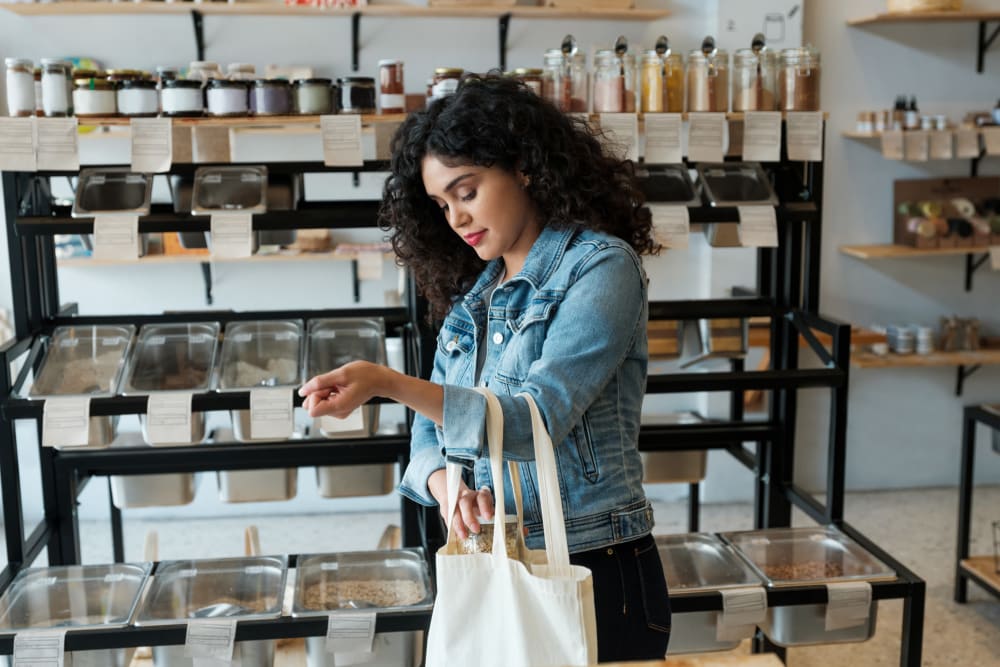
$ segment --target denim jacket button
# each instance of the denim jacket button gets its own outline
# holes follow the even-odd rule
[[[502,334],[498,332],[495,332],[492,338],[494,344],[499,345],[503,342],[504,339]]]
[[[457,344],[453,341],[449,341],[445,346],[446,351],[451,352],[457,347]]]

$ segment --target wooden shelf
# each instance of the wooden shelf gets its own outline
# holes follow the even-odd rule
[[[883,13],[847,21],[848,26],[857,26],[887,23],[942,22],[970,22],[1000,20],[1000,11],[984,11],[970,10],[968,11],[933,11],[914,13]]]
[[[884,356],[880,356],[870,353],[858,353],[852,354],[852,366],[859,368],[945,367],[988,365],[1000,364],[1000,349],[990,349],[986,350],[953,352],[936,352],[924,355],[917,354],[903,355],[889,354]]]
[[[938,248],[926,249],[917,248],[909,246],[893,244],[879,244],[881,245],[840,246],[840,252],[846,255],[865,260],[921,258],[922,257],[960,255],[988,253],[989,247]]]
[[[288,115],[286,116],[251,116],[229,117],[194,117],[172,118],[174,127],[195,127],[266,128],[277,128],[291,126],[320,126],[320,115]],[[130,125],[131,117],[78,118],[79,127],[121,127]],[[361,114],[361,123],[364,125],[400,123],[406,119],[406,114]]]
[[[197,263],[271,262],[290,261],[300,262],[331,261],[349,261],[358,258],[356,253],[330,251],[316,252],[286,251],[276,253],[256,254],[247,258],[212,258],[208,255],[182,254],[160,254],[144,256],[136,260],[98,260],[91,257],[76,257],[57,260],[57,267],[90,267],[132,265],[163,265]],[[394,253],[382,253],[384,258],[395,258]]]
[[[348,18],[357,13],[363,16],[425,18],[453,17],[464,18],[497,18],[506,14],[521,18],[551,18],[555,19],[647,21],[663,18],[671,13],[665,9],[576,9],[524,6],[473,6],[435,7],[383,4],[352,8],[324,8],[304,6],[287,6],[281,2],[138,2],[79,1],[68,0],[48,3],[3,3],[0,7],[10,12],[24,16],[109,15],[115,14],[142,15],[184,15],[196,10],[206,15],[314,17],[321,16]]]
[[[1000,594],[1000,573],[997,573],[995,560],[993,556],[974,556],[960,561],[960,567],[967,572],[977,577],[980,582],[987,584],[992,588],[995,594]]]

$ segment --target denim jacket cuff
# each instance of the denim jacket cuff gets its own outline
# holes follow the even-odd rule
[[[472,459],[482,457],[484,450],[486,407],[486,398],[473,389],[452,385],[444,385],[443,418],[444,427],[443,450],[442,455],[446,457]]]
[[[400,481],[399,492],[419,504],[431,507],[439,505],[437,501],[430,492],[427,483],[431,474],[438,470],[446,467],[445,461],[434,448],[427,448],[416,453],[411,459]]]

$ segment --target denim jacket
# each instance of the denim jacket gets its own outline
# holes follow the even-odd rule
[[[437,505],[427,486],[427,478],[450,458],[473,464],[476,488],[493,487],[485,444],[485,399],[473,389],[479,345],[487,346],[480,382],[498,396],[504,415],[503,457],[520,465],[527,544],[531,548],[541,548],[543,539],[534,462],[530,415],[525,400],[514,396],[525,391],[534,397],[554,443],[570,552],[585,551],[642,537],[653,529],[652,511],[641,485],[643,471],[637,446],[648,359],[646,326],[648,314],[646,279],[640,260],[626,243],[612,236],[580,228],[547,226],[531,248],[522,271],[494,291],[488,303],[482,298],[503,270],[502,259],[491,260],[465,298],[457,301],[440,329],[431,380],[444,386],[443,428],[418,414],[412,428],[411,460],[400,485],[400,492],[422,505]],[[506,506],[514,511],[509,475],[505,475]]]

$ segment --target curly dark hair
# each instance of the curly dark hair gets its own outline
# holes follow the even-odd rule
[[[518,81],[494,73],[463,78],[456,93],[433,102],[426,111],[410,114],[392,139],[391,173],[386,182],[378,218],[401,262],[413,271],[418,288],[431,304],[430,318],[442,319],[459,297],[469,290],[486,264],[449,226],[439,206],[432,201],[425,190],[421,169],[423,159],[430,154],[450,165],[497,166],[512,173],[518,171],[530,178],[526,191],[537,208],[544,225],[579,225],[624,239],[639,254],[655,254],[660,249],[652,237],[651,213],[636,182],[632,162],[611,157],[602,148],[598,132],[583,121],[566,115]]]

